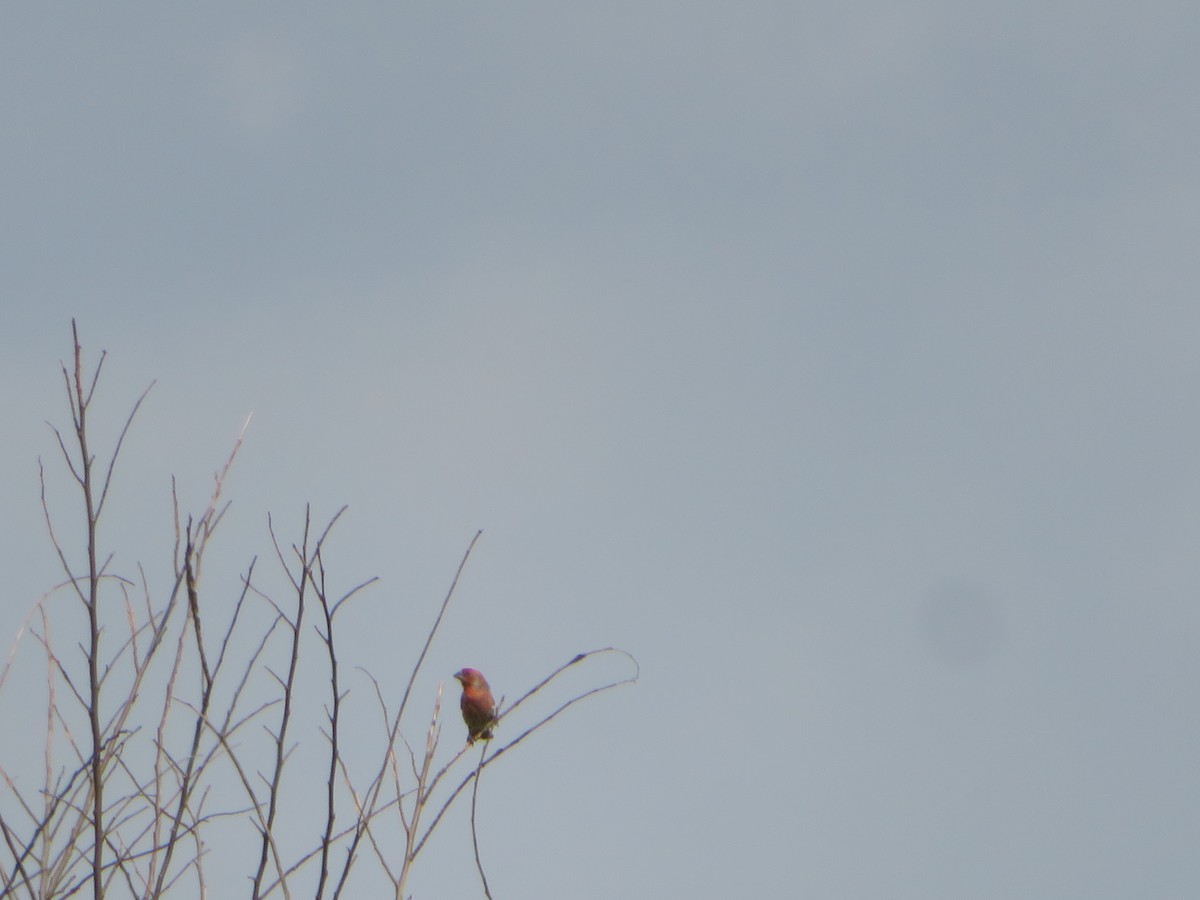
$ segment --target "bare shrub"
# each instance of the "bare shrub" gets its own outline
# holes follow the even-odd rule
[[[0,798],[0,895],[49,899],[83,894],[157,898],[179,889],[188,896],[207,895],[210,845],[256,834],[245,875],[253,896],[353,896],[355,879],[381,876],[402,899],[411,869],[451,805],[471,786],[471,825],[483,894],[490,897],[474,829],[479,774],[570,707],[597,693],[637,680],[637,662],[611,646],[575,655],[499,713],[505,720],[567,670],[599,656],[619,654],[631,662],[633,674],[577,693],[509,739],[484,742],[478,758],[466,759],[468,747],[440,753],[442,692],[440,686],[416,740],[403,733],[417,680],[479,535],[471,540],[397,700],[369,673],[375,696],[375,725],[346,721],[347,661],[337,640],[338,616],[376,580],[369,577],[341,590],[328,569],[331,537],[345,510],[318,526],[306,510],[298,541],[282,541],[268,518],[273,564],[287,579],[282,598],[261,587],[258,560],[247,561],[233,603],[207,603],[201,574],[228,504],[223,493],[246,429],[216,476],[208,504],[195,514],[182,511],[173,483],[174,533],[173,581],[164,588],[152,585],[143,567],[119,574],[99,535],[118,458],[146,394],[136,400],[108,457],[95,455],[89,416],[106,357],[88,372],[74,322],[72,365],[61,368],[72,424],[54,432],[63,464],[78,492],[82,548],[65,540],[47,499],[47,472],[38,464],[45,524],[65,578],[34,604],[19,630],[0,676],[0,690],[15,690],[9,679],[19,648],[34,644],[44,664],[46,700],[42,722],[25,728],[6,722],[7,735],[41,734],[44,742],[37,789],[29,789],[28,773],[0,769],[4,784]],[[294,850],[281,840],[281,806],[290,786],[288,760],[300,745],[322,754],[313,846]],[[345,752],[348,732],[361,749],[363,734],[376,733],[375,762],[363,770]],[[299,708],[314,708],[324,721],[317,733],[297,733]],[[327,686],[322,697],[298,688],[303,676]],[[304,638],[311,626],[319,653]]]

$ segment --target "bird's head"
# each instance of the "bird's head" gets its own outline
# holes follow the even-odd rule
[[[486,686],[487,682],[482,673],[475,669],[471,668],[464,668],[455,673],[453,677],[461,683],[466,688],[481,686]]]

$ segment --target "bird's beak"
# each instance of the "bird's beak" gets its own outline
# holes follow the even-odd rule
[[[462,673],[454,673],[453,678],[457,680],[461,683],[463,683],[463,678],[461,674]]]

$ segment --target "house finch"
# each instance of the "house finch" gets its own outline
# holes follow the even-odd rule
[[[462,694],[460,704],[462,715],[468,729],[468,745],[473,744],[476,739],[488,740],[493,737],[492,729],[496,721],[496,705],[487,680],[479,671],[471,668],[464,668],[452,676],[462,684]]]

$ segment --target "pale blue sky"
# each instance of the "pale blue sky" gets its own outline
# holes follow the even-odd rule
[[[43,420],[63,421],[57,369],[77,316],[87,348],[111,353],[102,402],[116,417],[151,379],[159,380],[132,435],[107,536],[126,565],[140,559],[165,578],[171,473],[195,508],[249,411],[255,415],[229,489],[235,501],[209,582],[215,592],[254,554],[267,556],[266,513],[295,532],[306,500],[324,516],[349,503],[335,545],[346,581],[380,575],[354,621],[357,658],[384,680],[403,678],[415,639],[476,528],[485,530],[421,689],[473,664],[510,698],[577,651],[615,643],[639,657],[643,680],[565,718],[484,782],[481,846],[496,897],[1181,898],[1200,895],[1200,352],[1199,16],[1189,3],[518,4],[480,7],[406,4],[6,8],[0,29],[2,354],[4,635],[57,575],[36,504],[36,456],[55,450]],[[473,896],[478,889],[463,821],[455,820],[420,869],[415,897]]]

